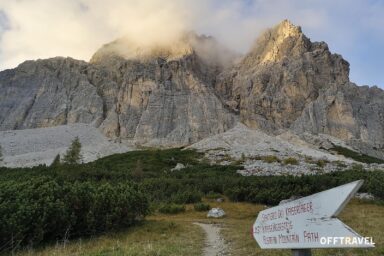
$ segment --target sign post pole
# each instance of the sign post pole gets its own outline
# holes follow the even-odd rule
[[[310,249],[292,249],[292,255],[295,256],[312,256],[311,251]]]
[[[374,244],[371,238],[363,237],[338,219],[338,215],[362,185],[364,180],[359,180],[347,184],[292,201],[278,205],[278,206],[266,209],[260,212],[252,228],[252,235],[262,249],[291,249],[294,256],[311,256],[311,249],[318,248],[373,248]]]

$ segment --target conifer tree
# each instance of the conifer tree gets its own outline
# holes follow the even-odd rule
[[[53,161],[51,165],[51,167],[56,167],[60,165],[61,161],[61,159],[60,154],[57,154]]]
[[[77,137],[72,141],[71,145],[66,152],[66,153],[63,158],[63,163],[68,164],[80,164],[82,161],[81,148],[82,146],[78,137]]]
[[[2,147],[0,144],[0,164],[4,163],[3,162],[3,158]]]

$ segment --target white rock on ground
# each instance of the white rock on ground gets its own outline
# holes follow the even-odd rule
[[[176,171],[181,170],[187,167],[185,165],[181,163],[177,163],[175,167],[170,170],[172,171]]]
[[[355,198],[361,199],[364,200],[373,200],[375,199],[374,195],[373,195],[369,193],[364,193],[365,192],[361,193],[357,193],[355,194]]]
[[[82,154],[84,162],[89,162],[101,157],[117,153],[121,153],[129,151],[134,147],[125,144],[113,142],[102,134],[98,129],[90,125],[84,124],[73,124],[48,128],[43,128],[20,130],[4,131],[0,131],[0,145],[3,147],[4,161],[5,166],[12,167],[20,167],[33,166],[41,164],[51,164],[54,158],[58,154],[63,156],[74,138],[78,136],[82,145]]]
[[[207,217],[220,218],[226,215],[225,214],[225,213],[223,209],[219,208],[211,208],[213,209],[209,210],[209,213],[208,211]]]

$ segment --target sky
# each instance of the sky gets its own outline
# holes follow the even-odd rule
[[[57,0],[0,0],[0,70],[15,67],[25,60],[63,56],[67,56],[88,61],[96,50],[102,45],[126,34],[141,43],[149,43],[155,41],[172,41],[183,31],[193,30],[201,34],[212,35],[228,47],[245,54],[253,44],[257,36],[265,29],[275,25],[285,18],[301,26],[304,33],[313,41],[326,41],[331,51],[342,55],[350,64],[350,79],[360,85],[377,85],[384,88],[384,1],[377,0],[206,0]]]

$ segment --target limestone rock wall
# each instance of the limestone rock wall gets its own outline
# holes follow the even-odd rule
[[[156,52],[141,59],[137,58],[127,59],[102,48],[89,63],[66,58],[57,58],[35,61],[27,61],[15,69],[0,72],[0,130],[36,128],[75,123],[83,123],[92,124],[100,129],[107,136],[113,138],[133,139],[139,143],[158,146],[176,146],[189,144],[211,135],[223,132],[235,124],[237,117],[223,106],[213,90],[213,85],[216,75],[221,68],[218,62],[209,63],[191,48],[184,54],[166,58],[163,52]],[[211,40],[209,37],[200,40]]]
[[[35,128],[39,128],[74,123],[85,123],[100,122],[103,114],[103,102],[101,97],[97,93],[93,84],[89,82],[87,76],[81,72],[89,67],[86,62],[79,61],[68,58],[55,58],[46,60],[30,61],[25,62],[15,69],[11,70],[6,70],[0,73],[0,130],[5,130]]]
[[[302,114],[292,125],[292,129],[298,134],[305,132],[316,134],[322,133],[331,135],[341,139],[350,145],[366,154],[382,158],[384,157],[384,131],[383,127],[384,123],[384,91],[376,87],[369,88],[368,86],[360,87],[352,83],[342,87],[333,87],[320,92],[319,98],[307,105]]]
[[[230,70],[220,74],[216,88],[219,94],[225,95],[227,103],[239,111],[241,120],[250,127],[259,128],[271,132],[277,132],[282,129],[289,128],[294,121],[301,115],[303,108],[319,96],[319,90],[333,86],[342,86],[348,82],[349,64],[338,55],[330,53],[328,46],[324,43],[312,43],[302,32],[300,28],[293,25],[288,21],[283,21],[282,23],[261,35],[254,47],[237,66]]]
[[[241,121],[249,127],[263,130],[271,134],[280,134],[288,129],[298,134],[307,133],[316,135],[321,133],[330,135],[343,140],[356,149],[367,154],[383,158],[384,124],[384,91],[376,87],[370,88],[366,86],[359,87],[349,81],[349,64],[339,55],[330,52],[326,43],[322,42],[312,42],[302,33],[301,28],[286,20],[275,27],[264,32],[259,38],[250,52],[235,66],[222,72],[218,77],[215,89],[220,96],[224,104],[238,113]]]

